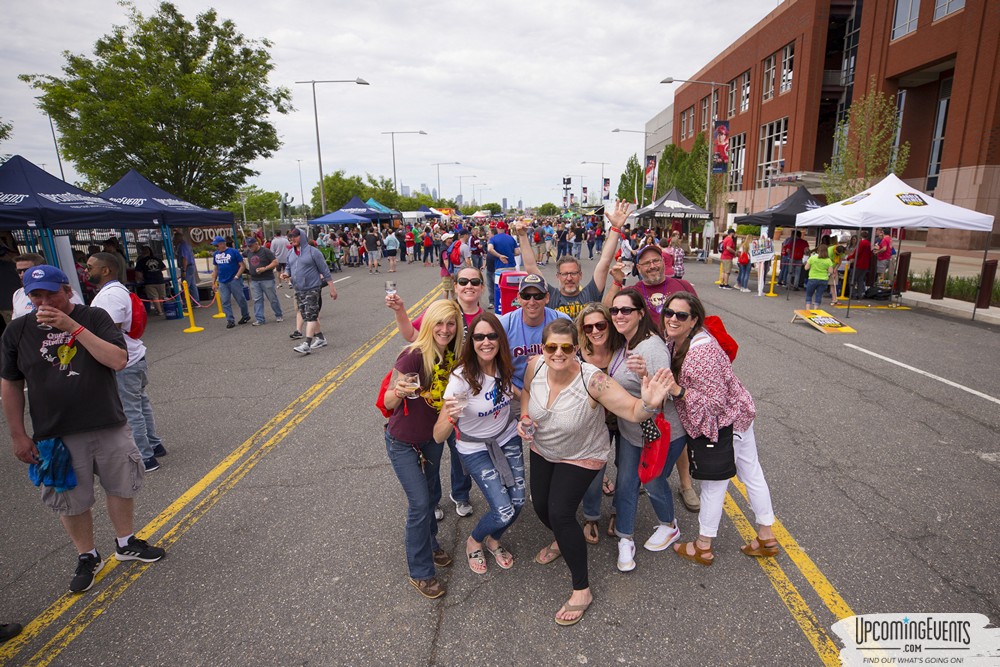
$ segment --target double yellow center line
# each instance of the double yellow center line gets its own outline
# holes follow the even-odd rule
[[[158,546],[168,549],[271,451],[314,411],[318,406],[359,369],[396,334],[395,323],[384,327],[271,419],[137,533],[141,538],[148,538],[167,528],[157,542]],[[63,595],[26,626],[20,634],[0,647],[0,665],[7,665],[33,640],[79,603],[87,599],[87,604],[31,657],[23,664],[40,667],[50,664],[63,650],[137,580],[151,564],[139,563],[112,576],[120,562],[110,558],[97,578],[98,582],[111,577],[112,581],[94,597],[68,593]],[[439,294],[436,287],[408,310],[411,316],[423,310]]]

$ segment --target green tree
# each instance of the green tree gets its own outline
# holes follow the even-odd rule
[[[619,184],[617,192],[617,199],[625,201],[635,201],[637,197],[641,201],[644,191],[644,172],[636,154],[633,154],[627,162],[625,170],[619,179]]]
[[[0,119],[0,142],[7,141],[11,136],[13,127],[11,123],[3,121],[4,120]]]
[[[847,117],[837,125],[834,137],[835,150],[830,163],[824,165],[822,187],[829,202],[841,201],[869,188],[890,173],[901,174],[907,165],[910,147],[908,141],[896,146],[901,121],[894,98],[879,91],[874,76],[869,82],[868,91],[864,96],[853,101],[849,109]]]
[[[265,191],[258,186],[254,185],[242,190],[221,208],[232,212],[237,220],[242,221],[244,206],[241,200],[245,196],[245,202],[246,218],[249,222],[280,219],[280,215],[278,203],[282,195],[277,191],[271,192]]]
[[[494,202],[483,204],[482,209],[489,210],[493,214],[497,214],[502,213],[503,210],[501,204]]]
[[[555,204],[550,202],[546,202],[539,206],[537,210],[537,214],[541,216],[551,216],[558,215],[561,209]]]
[[[229,19],[220,22],[214,9],[199,14],[192,25],[170,2],[161,2],[152,16],[143,16],[132,2],[122,2],[129,15],[129,26],[117,26],[95,43],[93,57],[64,52],[63,77],[40,74],[19,76],[42,93],[39,106],[51,116],[60,132],[63,151],[90,183],[108,185],[116,181],[128,168],[134,168],[158,185],[182,198],[204,206],[230,201],[239,187],[257,173],[246,166],[254,160],[271,156],[282,144],[268,114],[290,112],[290,93],[285,87],[269,88],[267,78],[273,69],[268,40],[254,41],[243,36]]]

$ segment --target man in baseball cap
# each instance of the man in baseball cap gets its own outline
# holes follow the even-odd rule
[[[241,311],[241,318],[238,323],[242,325],[250,321],[250,316],[243,288],[242,274],[244,269],[243,257],[238,250],[228,247],[227,241],[221,236],[217,236],[212,240],[217,249],[213,256],[213,263],[214,267],[212,277],[213,287],[218,293],[227,322],[227,329],[235,328],[236,323],[232,308],[231,299],[235,299]]]
[[[507,335],[514,367],[513,383],[519,392],[522,387],[528,358],[542,353],[542,331],[547,324],[558,318],[570,319],[566,314],[547,308],[549,297],[546,281],[539,274],[529,274],[522,279],[518,289],[518,297],[521,307],[501,316],[500,321]]]

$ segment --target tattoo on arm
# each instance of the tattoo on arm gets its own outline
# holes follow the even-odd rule
[[[603,372],[598,372],[593,375],[589,384],[595,394],[602,394],[610,385],[610,378]]]

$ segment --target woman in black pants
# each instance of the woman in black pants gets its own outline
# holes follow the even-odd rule
[[[569,599],[556,614],[555,620],[558,625],[572,625],[579,621],[594,599],[589,588],[586,543],[576,513],[586,490],[608,459],[610,443],[603,410],[595,409],[600,405],[622,418],[638,422],[658,412],[666,394],[668,373],[665,368],[643,379],[642,399],[633,397],[597,367],[577,359],[578,333],[572,320],[555,320],[543,330],[543,356],[529,361],[521,401],[521,420],[518,425],[519,436],[530,443],[530,485],[533,506],[541,521],[554,533],[555,541],[542,549],[534,560],[545,565],[563,556],[571,572],[573,591]]]

